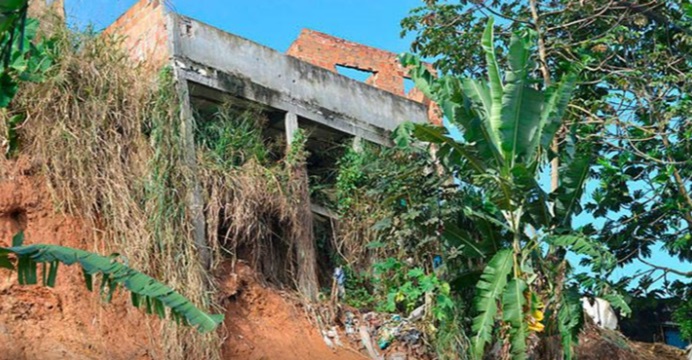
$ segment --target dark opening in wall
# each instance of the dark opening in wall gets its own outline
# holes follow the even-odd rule
[[[353,143],[353,136],[325,126],[313,121],[299,117],[299,127],[304,130],[307,136],[306,149],[309,153],[306,162],[310,182],[311,198],[312,203],[328,209],[335,209],[335,202],[336,200],[334,190],[338,173],[338,163],[345,153],[346,149]]]
[[[376,73],[371,71],[363,70],[344,66],[340,65],[336,65],[337,72],[342,75],[361,82],[366,82],[368,78],[375,75]]]

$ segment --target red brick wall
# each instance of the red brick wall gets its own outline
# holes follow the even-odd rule
[[[166,19],[165,16],[166,12],[165,5],[159,0],[141,0],[132,7],[105,30],[104,34],[115,34],[119,36],[123,36],[123,46],[133,59],[155,69],[159,69],[168,62],[170,57]]]
[[[429,116],[432,123],[440,124],[441,120],[437,113],[437,107],[427,99],[416,88],[405,95],[404,79],[408,78],[407,71],[397,62],[397,54],[360,44],[308,29],[304,29],[299,36],[288,49],[287,54],[320,67],[336,72],[336,65],[372,72],[374,73],[365,82],[380,89],[426,104],[429,108]],[[434,70],[431,64],[427,64],[430,69]]]

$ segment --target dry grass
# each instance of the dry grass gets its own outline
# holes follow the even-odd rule
[[[28,117],[20,129],[21,153],[41,163],[43,171],[58,208],[91,222],[95,231],[92,251],[106,252],[117,251],[126,257],[131,265],[176,288],[198,305],[205,307],[211,306],[209,293],[214,288],[199,262],[191,233],[189,217],[185,205],[185,195],[190,187],[191,173],[182,160],[178,109],[171,76],[162,76],[157,83],[152,75],[133,67],[112,38],[82,36],[64,33],[61,37],[56,64],[47,81],[40,84],[24,84],[13,104],[12,111],[25,113]],[[220,359],[221,338],[219,334],[199,335],[193,329],[178,327],[173,323],[153,320],[151,326],[157,328],[149,341],[160,351],[157,357],[168,359]]]
[[[307,176],[304,170],[305,155],[302,143],[295,144],[285,157],[277,161],[270,161],[264,149],[273,145],[265,144],[262,135],[249,130],[263,127],[262,114],[255,109],[248,109],[241,113],[222,105],[212,118],[218,126],[234,129],[223,133],[234,141],[224,144],[221,151],[212,141],[198,138],[198,162],[200,166],[200,181],[204,187],[207,219],[207,230],[212,244],[221,244],[221,249],[229,254],[234,262],[240,257],[249,262],[254,270],[274,284],[291,286],[302,290],[304,294],[317,294],[317,281],[315,271],[314,241],[310,208],[305,208],[309,203],[303,200],[308,197]],[[199,123],[211,119],[197,119]],[[254,144],[262,144],[257,148]]]

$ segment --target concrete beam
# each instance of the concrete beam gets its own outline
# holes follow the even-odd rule
[[[183,71],[188,80],[270,106],[277,109],[290,112],[349,134],[382,144],[390,145],[389,132],[406,120],[425,124],[428,120],[427,109],[424,105],[373,87],[321,68],[263,46],[180,15],[170,14],[169,24],[172,35],[174,64]]]

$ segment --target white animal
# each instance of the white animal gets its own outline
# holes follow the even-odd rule
[[[618,322],[617,317],[609,302],[601,298],[597,297],[593,298],[593,304],[586,296],[581,298],[585,313],[591,317],[596,325],[602,328],[612,330],[616,330],[618,326]]]
[[[692,344],[691,344],[687,346],[686,349],[687,360],[692,360]]]

